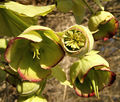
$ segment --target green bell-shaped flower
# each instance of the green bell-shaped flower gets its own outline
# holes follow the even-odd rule
[[[72,26],[63,32],[62,33],[62,44],[65,50],[69,55],[76,56],[82,56],[84,55],[91,50],[92,50],[94,42],[93,36],[92,35],[88,28],[85,27],[81,25],[76,25]]]
[[[55,33],[54,32],[54,31],[49,28],[41,26],[32,26],[27,29],[21,34],[17,37],[11,40],[9,43],[5,53],[5,58],[9,65],[14,71],[18,72],[22,79],[32,81],[40,81],[46,77],[51,73],[51,70],[45,70],[51,68],[60,62],[64,56],[64,54],[65,54],[63,49],[60,45],[59,43],[59,39]]]
[[[100,11],[96,13],[90,17],[88,24],[88,26],[91,32],[93,32],[94,39],[97,40],[103,39],[106,40],[112,37],[116,34],[118,27],[118,22],[114,16],[110,13],[106,11]]]
[[[87,56],[85,56],[76,62],[72,65],[70,71],[70,75],[71,81],[74,87],[75,91],[79,96],[86,97],[94,96],[94,95],[98,97],[99,99],[99,94],[98,92],[104,88],[104,87],[109,86],[113,83],[116,77],[115,73],[114,73],[111,71],[110,70],[108,62],[95,52],[93,51],[90,52],[85,55]]]

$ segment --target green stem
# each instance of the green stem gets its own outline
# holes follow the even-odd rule
[[[84,3],[88,8],[92,14],[94,14],[94,10],[90,7],[86,1],[87,0],[83,0]]]

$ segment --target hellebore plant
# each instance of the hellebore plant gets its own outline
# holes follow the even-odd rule
[[[55,5],[51,5],[39,7],[38,6],[26,5],[20,4],[12,1],[8,2],[4,2],[0,3],[0,37],[4,37],[0,41],[0,69],[6,71],[5,74],[1,71],[0,78],[5,79],[7,71],[8,75],[6,79],[12,85],[17,87],[17,91],[20,96],[18,99],[18,102],[47,102],[47,100],[42,97],[42,92],[46,84],[47,79],[53,77],[60,81],[62,85],[67,85],[72,88],[74,88],[76,93],[80,96],[84,97],[97,96],[99,99],[99,92],[107,86],[110,86],[114,81],[116,77],[115,73],[111,71],[109,65],[107,61],[99,55],[97,51],[93,51],[94,40],[105,39],[103,40],[113,37],[117,31],[118,27],[118,22],[114,16],[110,13],[106,11],[101,11],[94,13],[88,4],[85,0],[56,0],[56,6],[59,11],[66,13],[72,10],[74,16],[77,24],[80,24],[84,17],[86,9],[85,6],[87,6],[93,14],[90,18],[88,25],[89,29],[81,25],[74,25],[65,30],[61,32],[55,32],[51,29],[47,27],[36,25],[38,16],[45,16],[55,8]],[[65,72],[62,69],[58,64],[62,60],[65,55],[65,52],[70,56],[78,58],[78,61],[74,62],[70,68],[70,77],[71,81],[67,80]],[[105,9],[101,4],[100,0],[92,0],[103,10]],[[12,37],[10,41],[6,40],[5,37]]]
[[[53,67],[58,63],[61,61],[65,54],[63,49],[59,43],[59,39],[55,33],[54,31],[49,28],[41,26],[32,26],[27,29],[21,34],[17,37],[13,38],[9,43],[5,53],[5,58],[9,65],[14,71],[19,73],[23,80],[27,80],[37,82],[35,81],[40,81],[45,78],[49,75],[50,75],[51,71],[52,70],[47,70],[45,69],[49,69]]]
[[[92,35],[88,28],[85,27],[81,25],[75,25],[73,26],[72,26],[63,32],[61,33],[63,34],[62,39],[62,43],[63,47],[67,53],[73,56],[82,56],[86,53],[88,52],[93,48],[94,40]]]
[[[82,58],[81,58],[71,66],[70,71],[70,75],[71,81],[74,87],[76,93],[80,96],[84,97],[88,97],[96,95],[99,99],[99,95],[98,91],[102,90],[104,87],[109,86],[113,83],[116,77],[115,73],[114,73],[110,70],[108,62],[99,55],[98,55],[96,51],[92,51],[88,53]]]
[[[112,37],[116,34],[118,27],[118,22],[114,16],[110,13],[106,11],[100,11],[96,13],[91,16],[88,23],[88,26],[90,30],[93,34],[95,40],[97,40],[104,39],[104,40],[108,39]]]

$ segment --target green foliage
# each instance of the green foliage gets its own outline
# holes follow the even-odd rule
[[[24,5],[11,1],[6,3],[5,3],[1,5],[0,6],[0,29],[1,27],[0,32],[0,36],[14,36],[14,37],[19,35],[21,33],[27,28],[31,25],[33,25],[37,24],[37,18],[35,17],[42,15],[40,16],[44,16],[46,15],[54,9],[56,7],[53,5],[41,7],[38,7],[30,5]]]

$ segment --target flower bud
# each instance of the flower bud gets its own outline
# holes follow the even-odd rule
[[[93,34],[95,40],[106,39],[108,39],[112,37],[116,34],[118,27],[118,22],[114,16],[110,13],[106,11],[100,11],[96,13],[90,17],[88,24],[88,26],[90,30]]]
[[[98,92],[107,86],[110,86],[114,81],[116,77],[115,73],[114,73],[110,70],[108,62],[95,52],[91,51],[93,52],[90,52],[85,56],[73,64],[70,69],[70,78],[73,85],[76,93],[77,93],[77,95],[84,97],[97,96],[99,99],[99,94]]]
[[[63,46],[65,50],[69,55],[74,56],[82,56],[88,52],[93,48],[94,41],[91,33],[87,28],[81,25],[75,25],[73,26],[72,26],[63,32],[62,43]]]

